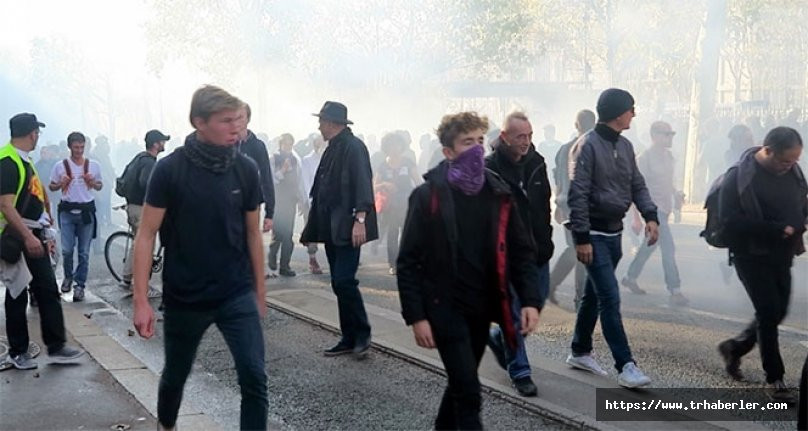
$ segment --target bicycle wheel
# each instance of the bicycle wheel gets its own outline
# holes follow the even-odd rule
[[[133,245],[134,236],[129,232],[125,231],[119,231],[111,234],[106,241],[104,252],[106,264],[111,274],[116,281],[121,281],[124,270],[127,263],[128,251]]]

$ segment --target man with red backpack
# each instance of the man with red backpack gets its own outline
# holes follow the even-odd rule
[[[86,138],[81,132],[71,132],[67,138],[67,145],[70,151],[70,157],[53,166],[49,187],[51,191],[61,190],[62,196],[58,208],[58,222],[61,233],[61,239],[64,275],[61,291],[65,293],[70,291],[73,283],[75,283],[73,302],[84,301],[84,291],[88,274],[89,250],[92,239],[96,237],[97,225],[95,201],[91,190],[100,190],[103,186],[100,166],[97,162],[86,159],[84,155]],[[73,268],[73,250],[78,247],[78,266]]]

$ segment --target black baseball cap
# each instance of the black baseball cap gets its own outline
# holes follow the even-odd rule
[[[165,135],[158,130],[154,129],[147,132],[145,136],[145,141],[147,145],[151,145],[157,142],[170,140],[170,135]]]
[[[29,113],[21,113],[12,117],[9,121],[10,130],[12,138],[24,137],[40,127],[45,127],[45,124],[38,121],[37,117],[33,114]]]

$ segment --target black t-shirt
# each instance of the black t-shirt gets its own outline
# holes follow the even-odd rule
[[[219,174],[195,165],[183,154],[175,152],[155,164],[149,183],[145,202],[154,207],[167,209],[160,231],[161,242],[165,248],[165,263],[163,273],[165,306],[170,307],[201,309],[215,308],[221,301],[249,291],[254,284],[246,234],[245,213],[257,209],[262,199],[257,168],[252,160],[240,154],[235,162],[248,165],[238,174],[235,166],[225,173]]]
[[[34,175],[34,170],[32,165],[23,159],[23,164],[26,173],[22,189],[19,197],[17,200],[15,207],[23,218],[36,221],[40,219],[44,210],[45,190],[38,176]],[[0,195],[16,194],[19,183],[19,172],[18,165],[9,157],[0,160]],[[26,207],[23,212],[23,205],[26,205],[26,199],[28,202]],[[25,196],[30,196],[27,200]]]
[[[477,196],[468,196],[459,191],[452,189],[452,195],[455,207],[456,221],[458,237],[458,246],[457,277],[452,294],[453,302],[462,313],[472,315],[487,315],[491,304],[497,304],[496,293],[494,258],[492,243],[492,211],[490,203],[492,199],[492,191],[486,185]]]

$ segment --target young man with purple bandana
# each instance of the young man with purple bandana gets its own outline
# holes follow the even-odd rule
[[[437,131],[446,160],[423,176],[426,181],[411,193],[397,261],[397,278],[403,316],[407,324],[412,326],[416,342],[421,347],[438,349],[448,377],[448,385],[441,402],[435,424],[435,429],[481,429],[481,389],[477,370],[487,343],[490,323],[495,320],[502,326],[506,341],[511,348],[516,347],[516,328],[511,317],[512,285],[522,306],[520,319],[522,335],[534,330],[538,322],[540,299],[536,288],[535,251],[518,213],[510,187],[497,175],[484,167],[484,135],[488,128],[488,120],[472,112],[444,116]]]

